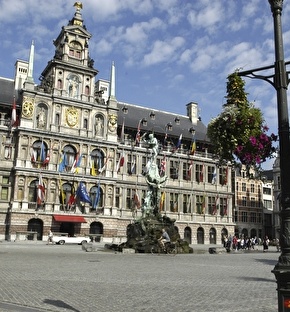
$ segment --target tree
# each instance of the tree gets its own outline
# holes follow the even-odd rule
[[[217,117],[212,119],[209,124],[207,134],[214,146],[214,151],[218,156],[220,164],[230,161],[234,164],[240,163],[246,165],[248,168],[252,166],[257,167],[268,158],[272,157],[276,150],[273,146],[273,142],[277,140],[277,136],[273,134],[267,135],[268,128],[265,124],[261,110],[248,101],[245,89],[245,83],[238,74],[238,72],[228,75],[226,103],[223,106],[223,110]]]

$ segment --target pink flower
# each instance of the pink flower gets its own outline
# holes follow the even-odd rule
[[[250,139],[249,139],[252,145],[255,146],[257,141],[255,137],[250,137]]]

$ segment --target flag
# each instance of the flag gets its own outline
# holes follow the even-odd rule
[[[88,194],[84,183],[82,182],[81,181],[76,192],[76,198],[80,199],[79,200],[79,201],[86,202],[92,204],[91,198],[90,198],[89,194]]]
[[[100,198],[101,194],[100,184],[100,180],[99,179],[97,191],[95,195],[94,201],[92,205],[92,208],[95,209],[97,208]]]
[[[215,204],[214,205],[212,214],[217,214],[218,206],[219,195],[217,195],[215,200]]]
[[[43,162],[42,165],[43,167],[47,165],[48,163],[49,165],[50,157],[50,153],[48,150],[47,153],[46,157]]]
[[[216,166],[213,173],[213,174],[211,183],[214,184],[216,183],[216,177],[217,175],[216,170]]]
[[[122,152],[122,155],[121,155],[117,165],[117,170],[115,171],[119,172],[121,167],[123,167],[125,159],[124,160],[124,155]]]
[[[42,140],[40,152],[39,158],[41,159],[39,159],[42,164],[44,162],[46,158],[45,151],[45,146]]]
[[[222,185],[226,185],[228,180],[228,167],[225,168],[227,169],[223,169],[222,181]]]
[[[196,143],[195,136],[193,136],[191,144],[190,153],[191,155],[195,155],[194,154],[196,150]]]
[[[162,192],[162,194],[160,200],[160,210],[162,211],[164,208],[165,196],[165,192]]]
[[[173,149],[172,151],[173,153],[177,151],[181,146],[182,138],[182,134],[180,134],[177,144]]]
[[[79,154],[79,152],[77,152],[75,158],[75,159],[71,168],[71,173],[78,173],[79,168],[81,163],[82,158],[82,154]]]
[[[59,190],[60,194],[59,192],[60,200],[61,204],[64,206],[66,199],[66,195],[62,187],[62,182],[63,181],[59,180]]]
[[[128,174],[131,175],[137,173],[135,171],[136,167],[136,163],[134,159],[133,158],[129,171],[128,169]]]
[[[166,156],[164,155],[163,159],[161,161],[160,170],[159,175],[162,176],[165,174],[166,168]]]
[[[203,195],[202,204],[202,212],[200,213],[205,214],[205,195]]]
[[[190,180],[191,179],[191,175],[193,164],[193,160],[191,160],[191,162],[188,168],[187,175],[187,179]]]
[[[97,175],[95,167],[95,163],[93,158],[94,157],[90,156],[90,173],[92,176],[96,176]]]
[[[71,192],[71,194],[67,203],[67,207],[70,211],[71,209],[74,205],[75,205],[76,201],[75,189],[73,185]]]
[[[180,134],[180,136],[176,146],[176,149],[179,149],[181,146],[182,138],[182,134]]]
[[[43,183],[41,174],[39,174],[39,179],[37,189],[37,204],[40,205],[44,202],[45,196],[45,187]]]
[[[32,146],[30,149],[31,162],[34,163],[36,162],[37,154],[37,153]]]
[[[12,128],[13,127],[17,126],[17,120],[16,109],[16,105],[15,96],[14,99],[12,107],[11,123]]]
[[[201,168],[201,169],[199,177],[199,181],[197,182],[203,182],[204,172],[204,163]]]
[[[57,171],[61,172],[64,172],[67,166],[67,158],[65,153],[66,152],[62,153],[59,165],[59,170]]]
[[[140,119],[139,121],[137,129],[137,132],[135,140],[136,145],[139,146],[141,137],[140,135],[140,131],[141,121]]]
[[[229,198],[228,195],[226,199],[225,199],[224,214],[225,215],[229,214],[228,213],[228,200]]]
[[[163,142],[163,149],[164,149],[167,143],[167,139],[168,135],[166,131],[165,136]]]
[[[120,140],[121,138],[121,143],[124,143],[124,122],[125,118],[124,117],[121,131],[121,137]]]
[[[99,169],[100,174],[101,173],[106,169],[109,158],[110,157],[107,157],[105,162],[102,168]]]
[[[141,207],[141,203],[140,198],[137,192],[137,190],[135,190],[134,193],[133,198],[133,202],[136,208],[139,209]]]

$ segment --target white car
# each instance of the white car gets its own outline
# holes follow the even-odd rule
[[[57,244],[63,245],[64,244],[79,244],[88,243],[91,241],[90,237],[86,236],[78,236],[80,237],[72,236],[74,237],[66,236],[53,236],[53,242]]]

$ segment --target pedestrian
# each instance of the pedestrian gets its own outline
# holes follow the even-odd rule
[[[270,242],[268,236],[265,236],[263,242],[263,252],[264,252],[268,251],[269,243]]]
[[[51,228],[48,233],[48,236],[47,245],[51,242],[53,244],[54,244],[53,239],[53,231],[52,233]]]

